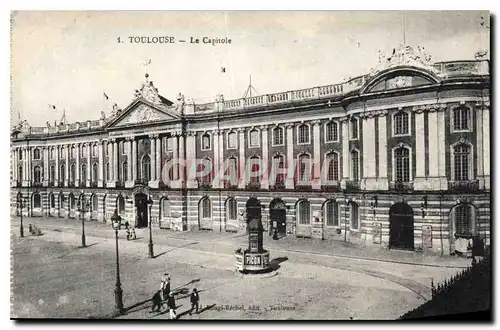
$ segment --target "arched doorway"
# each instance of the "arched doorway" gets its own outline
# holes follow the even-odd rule
[[[390,221],[390,235],[389,246],[390,248],[401,249],[414,250],[414,217],[412,208],[408,204],[401,202],[402,203],[397,203],[392,206],[389,211]]]
[[[278,233],[278,237],[282,237],[286,236],[286,204],[279,198],[275,198],[277,199],[272,200],[270,204],[270,219],[271,221],[269,235],[273,234],[275,227]]]
[[[148,225],[148,207],[147,203],[148,197],[146,194],[142,193],[136,193],[135,196],[136,218],[136,227],[139,228],[147,227]]]

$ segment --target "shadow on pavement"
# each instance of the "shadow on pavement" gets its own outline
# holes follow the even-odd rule
[[[203,312],[211,309],[217,305],[215,304],[211,304],[213,305],[205,306],[204,308],[200,309],[199,310],[197,314],[199,314],[203,313]],[[189,309],[185,311],[179,314],[178,313],[177,319],[180,319],[181,317],[189,314],[189,311],[192,309]]]
[[[272,270],[275,271],[279,269],[281,263],[288,260],[288,257],[279,257],[270,261],[270,264],[269,264]]]

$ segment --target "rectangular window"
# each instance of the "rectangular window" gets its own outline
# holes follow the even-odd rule
[[[228,132],[227,148],[229,149],[233,149],[237,148],[237,134],[234,132],[230,132],[229,134]]]
[[[250,131],[249,138],[249,147],[259,147],[260,144],[260,140],[259,131],[254,129],[255,130]]]
[[[395,114],[393,118],[394,120],[394,135],[408,135],[409,133],[409,117],[408,113],[404,112],[400,112],[396,114]]]
[[[202,150],[210,150],[211,148],[211,142],[210,135],[206,134],[205,133],[202,137]]]
[[[358,120],[355,118],[351,118],[350,123],[350,139],[358,139]]]
[[[284,143],[284,137],[283,128],[279,127],[278,127],[274,129],[273,130],[273,145],[276,146],[283,145]]]
[[[307,201],[302,201],[298,203],[299,224],[307,225],[310,224],[310,203]]]
[[[298,127],[298,144],[309,144],[310,142],[310,133],[309,126],[305,124],[303,124]]]
[[[351,153],[351,179],[354,181],[359,181],[359,158],[358,153],[359,152],[355,151]]]
[[[338,127],[337,123],[333,122],[330,122],[326,124],[326,133],[325,131],[326,142],[333,142],[338,141]]]
[[[358,230],[359,228],[359,212],[358,205],[354,203],[351,203],[351,208],[350,206],[351,212],[351,229]]]
[[[339,219],[338,204],[333,201],[329,201],[331,202],[327,202],[325,211],[327,226],[339,226]]]
[[[471,130],[471,123],[472,119],[471,116],[471,112],[468,108],[464,107],[460,107],[462,108],[454,109],[452,113],[453,119],[453,131],[467,131]]]

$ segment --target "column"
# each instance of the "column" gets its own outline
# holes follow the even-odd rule
[[[388,185],[387,162],[387,120],[386,122],[387,116],[387,111],[383,111],[379,113],[378,122],[378,144],[379,170],[378,185],[378,189],[383,190],[388,190]]]
[[[177,183],[174,182],[178,180],[178,165],[177,163],[179,158],[178,153],[178,139],[177,132],[173,132],[170,140],[171,140],[173,145],[172,156],[172,163],[173,161],[172,170],[172,181],[170,182],[170,186],[174,188],[178,187]]]
[[[75,182],[75,186],[78,187],[79,187],[80,183],[80,147],[81,147],[80,143],[77,143],[76,146],[76,154],[77,152],[76,159],[76,166],[75,177],[76,175]]]
[[[484,175],[485,187],[486,189],[490,189],[490,134],[490,107],[488,103],[482,112],[483,120],[483,130],[482,128],[483,136],[483,166],[484,170],[483,171]]]
[[[446,140],[445,136],[446,128],[446,124],[445,111],[441,108],[438,112],[438,147],[439,153],[438,151],[439,159],[439,181],[440,185],[439,186],[440,190],[448,190],[448,182],[446,172],[446,164],[445,160],[446,152]]]
[[[137,140],[134,135],[132,142],[132,162],[131,160],[132,166],[132,180],[135,185],[135,181],[138,179],[137,176]]]
[[[12,176],[11,187],[14,186],[14,182],[17,181],[16,176],[17,167],[16,166],[16,155],[17,151],[14,147],[11,151],[11,170]]]
[[[295,168],[294,155],[294,151],[293,147],[294,145],[293,134],[294,124],[290,123],[286,125],[286,133],[287,157],[286,164],[287,168],[287,172],[285,183],[285,189],[294,189],[294,176]]]
[[[186,156],[187,170],[186,172],[188,176],[187,179],[187,188],[198,188],[195,178],[196,168],[195,164],[196,154],[196,132],[188,132],[186,139]]]
[[[119,175],[118,175],[120,167],[121,167],[118,160],[119,149],[119,145],[115,138],[113,141],[112,150],[113,150],[112,157],[113,164],[112,169],[113,182],[116,186],[116,182],[118,182]]]
[[[321,121],[317,120],[312,122],[313,129],[312,140],[313,145],[312,168],[312,179],[311,183],[312,189],[319,190],[321,189],[322,182],[321,177],[321,153],[320,148],[321,142],[320,129]]]
[[[155,188],[157,187],[156,174],[156,157],[155,153],[156,147],[156,134],[155,136],[154,134],[149,136],[150,142],[150,154],[149,152],[150,158],[150,179],[148,183],[149,187]]]
[[[239,160],[238,171],[239,173],[238,188],[243,189],[244,189],[246,185],[245,166],[245,133],[245,128],[238,128],[239,142]]]
[[[58,145],[56,146],[55,147],[56,152],[55,167],[55,176],[54,185],[55,187],[60,186],[59,181],[59,172],[60,168],[59,168],[60,150],[60,146]]]
[[[262,132],[262,164],[261,173],[263,170],[263,173],[261,181],[261,189],[269,189],[269,172],[271,168],[270,167],[269,161],[268,140],[268,125],[264,125],[260,127],[260,128]]]
[[[32,170],[32,149],[30,146],[27,151],[27,157],[28,167],[27,165],[28,181],[30,185],[33,180],[32,175],[33,168]]]
[[[341,188],[344,189],[346,188],[346,181],[350,180],[349,175],[350,177],[349,164],[349,124],[348,117],[344,117],[341,122],[342,128],[342,173]]]
[[[484,164],[483,151],[484,153],[483,146],[483,110],[480,104],[476,108],[476,142],[477,154],[475,167],[477,170],[477,177],[479,184],[479,189],[484,189],[485,182],[484,177]]]
[[[219,148],[220,150],[219,141],[219,137],[220,131],[216,130],[214,130],[213,132],[212,130],[213,146],[213,164],[212,174],[213,172],[212,179],[212,188],[219,188],[220,179],[219,181],[217,175],[218,174],[220,166],[219,157]]]
[[[179,134],[179,161],[180,159],[181,163],[179,166],[178,173],[181,186],[182,187],[186,186],[185,185],[185,139],[184,135],[181,131]]]
[[[132,157],[133,159],[132,153],[132,149],[133,137],[126,137],[126,142],[125,140],[126,145],[127,161],[127,178],[124,178],[125,182],[125,187],[128,188],[133,187],[134,183],[133,179],[132,166]]]
[[[162,139],[158,137],[160,136],[157,134],[155,138],[156,142],[155,163],[156,165],[154,170],[155,172],[156,181],[160,182],[162,178],[161,163],[161,157],[162,151],[161,153],[162,147]]]
[[[101,139],[98,143],[98,166],[99,170],[98,179],[98,187],[103,187],[104,164],[104,147],[103,149],[104,141],[102,140]]]
[[[49,180],[48,172],[48,168],[49,164],[48,159],[48,149],[45,147],[43,147],[42,150],[43,167],[42,176],[42,182],[43,186],[48,186],[48,178]]]
[[[416,169],[416,175],[414,179],[414,190],[426,190],[425,171],[425,140],[424,119],[424,115],[423,111],[415,107],[414,114],[415,112],[415,139]]]
[[[376,165],[376,157],[375,148],[377,141],[377,135],[375,129],[375,118],[373,112],[363,118],[363,162],[363,175],[362,186],[364,183],[364,189],[371,190],[377,190]]]
[[[86,177],[87,181],[86,183],[87,187],[90,187],[91,183],[91,171],[92,167],[91,158],[91,144],[90,142],[86,144],[87,150],[87,173]]]
[[[429,144],[428,149],[429,169],[429,173],[428,180],[432,190],[438,190],[439,188],[437,183],[439,167],[438,164],[439,157],[438,134],[438,130],[437,113],[435,109],[431,108],[428,114],[428,136]]]
[[[66,145],[64,146],[65,154],[65,180],[64,184],[67,188],[69,185],[69,168],[70,164],[69,159],[70,145]]]

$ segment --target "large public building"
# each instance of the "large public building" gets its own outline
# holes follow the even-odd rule
[[[229,100],[218,94],[213,103],[199,104],[181,94],[171,101],[160,95],[148,74],[125,108],[114,106],[112,113],[97,120],[33,127],[25,123],[16,126],[11,133],[11,213],[19,215],[83,219],[90,221],[108,222],[116,209],[123,219],[138,227],[154,226],[167,230],[243,231],[249,218],[260,216],[265,230],[270,234],[277,231],[279,237],[293,236],[315,239],[348,241],[355,244],[451,255],[465,242],[479,236],[487,246],[490,240],[490,61],[481,59],[435,63],[419,49],[403,47],[379,59],[379,65],[367,74],[337,84]]]

